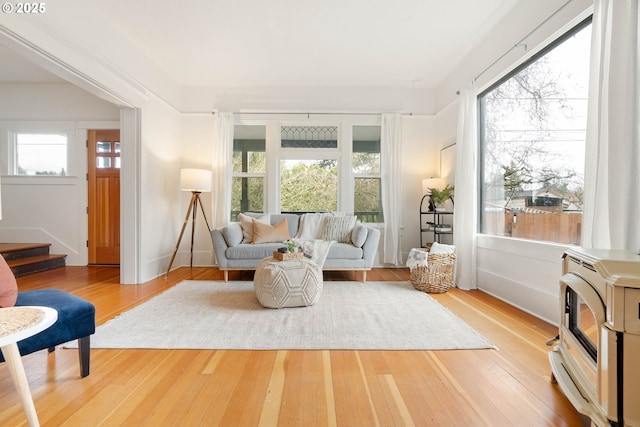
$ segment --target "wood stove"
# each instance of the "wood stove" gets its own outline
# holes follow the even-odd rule
[[[568,249],[563,256],[563,275],[560,281],[560,304],[561,316],[557,344],[549,354],[552,371],[552,381],[556,381],[578,412],[590,418],[593,426],[640,426],[640,255],[630,251],[583,249]]]

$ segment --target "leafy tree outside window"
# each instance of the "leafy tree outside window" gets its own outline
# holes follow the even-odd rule
[[[264,212],[264,205],[266,162],[265,139],[266,131],[264,126],[235,125],[234,130],[234,138],[232,160],[232,184],[231,221],[237,221],[238,212]]]
[[[362,222],[377,223],[383,223],[381,196],[380,140],[380,126],[353,126],[352,168],[354,179],[354,212]]]

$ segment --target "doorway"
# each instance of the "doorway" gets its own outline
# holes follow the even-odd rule
[[[120,172],[121,162],[120,155],[121,151],[120,130],[89,130],[87,139],[88,167],[88,265],[120,265]]]

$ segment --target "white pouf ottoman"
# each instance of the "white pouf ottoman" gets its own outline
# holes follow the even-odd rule
[[[281,261],[271,258],[266,258],[261,261],[256,270],[254,278],[254,287],[258,300],[264,307],[271,308],[296,307],[313,305],[319,299],[323,286],[322,270],[316,263],[306,258]]]

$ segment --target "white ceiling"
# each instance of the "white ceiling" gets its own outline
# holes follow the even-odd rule
[[[139,47],[181,86],[238,87],[357,87],[436,88],[443,80],[504,15],[522,0],[394,0],[191,0],[183,2],[160,0],[86,0],[91,2],[103,18],[109,20]],[[0,82],[61,82],[58,78],[0,46]]]
[[[436,87],[464,57],[519,0],[190,0],[186,2],[158,0],[88,0],[138,45],[181,86],[242,87]]]

